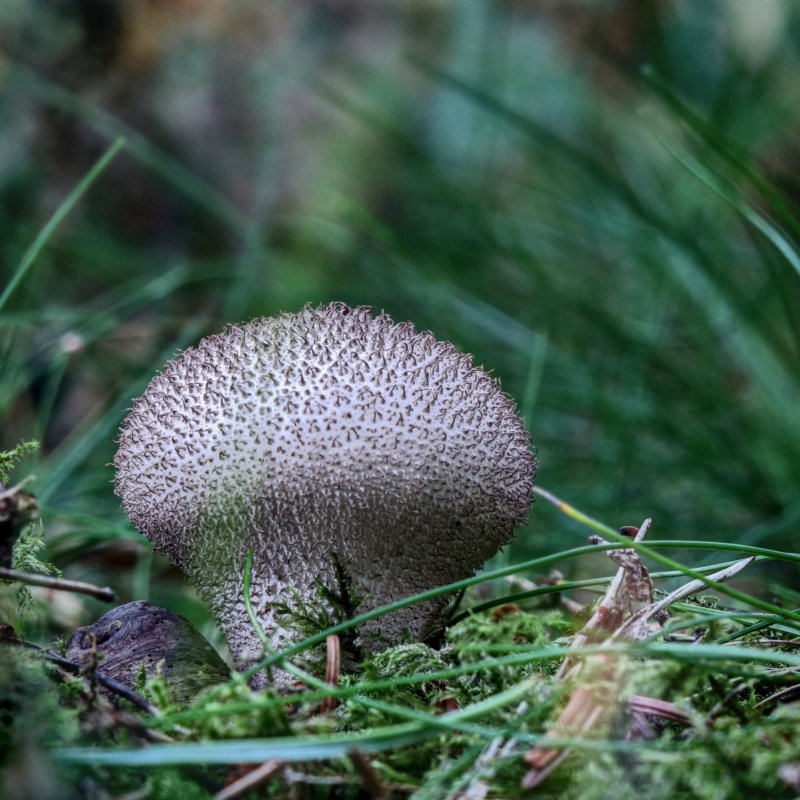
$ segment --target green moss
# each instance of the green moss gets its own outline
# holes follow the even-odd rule
[[[492,645],[528,645],[532,647],[552,645],[555,640],[572,633],[573,622],[557,611],[534,613],[514,609],[509,614],[477,615],[465,619],[447,631],[447,652],[452,652],[461,664],[477,663],[498,656]],[[484,671],[468,682],[470,702],[514,684],[536,673],[546,676],[553,675],[558,665],[554,660],[524,664],[503,666]]]
[[[40,446],[38,441],[31,440],[22,442],[10,451],[0,451],[0,483],[8,483],[13,468],[16,463],[26,455],[36,452]]]
[[[178,711],[181,706],[176,700],[174,692],[171,688],[169,682],[162,673],[148,679],[146,669],[143,663],[139,669],[136,682],[136,691],[164,714],[169,714]]]
[[[559,638],[571,634],[574,628],[574,623],[559,611],[537,612],[528,612],[516,609],[501,614],[499,609],[493,614],[480,614],[468,617],[449,629],[446,638],[449,646],[457,648],[462,643],[547,645],[552,643]],[[478,650],[471,650],[469,660],[480,660],[488,656]],[[464,653],[462,660],[468,656]]]
[[[800,705],[794,704],[775,712],[771,717],[745,725],[733,718],[718,722],[711,730],[695,729],[670,752],[643,747],[639,752],[627,753],[604,752],[581,757],[571,762],[572,779],[563,797],[567,800],[604,800],[612,795],[617,800],[669,800],[680,797],[702,800],[748,800],[753,797],[787,800],[797,797],[797,793],[781,780],[781,766],[800,761]]]
[[[147,781],[147,800],[190,800],[210,800],[214,794],[205,789],[194,780],[183,775],[181,770],[175,769],[159,769]]]
[[[48,670],[34,654],[5,647],[0,650],[0,790],[4,786],[14,786],[16,793],[10,797],[30,797],[39,791],[49,798],[50,787],[59,783],[58,770],[47,754],[50,749],[72,743],[78,735],[78,713],[60,704],[58,691],[48,675]]]
[[[24,743],[36,742],[47,747],[55,746],[71,741],[77,734],[77,714],[60,705],[58,692],[47,674],[47,669],[35,654],[3,647],[0,662],[0,767],[8,764],[16,747]]]
[[[199,716],[195,726],[196,732],[202,737],[214,739],[237,739],[251,737],[286,736],[292,733],[284,706],[270,701],[276,696],[270,691],[254,692],[243,679],[237,677],[224,687],[213,687],[200,693],[193,708],[206,712]],[[233,714],[225,712],[227,706],[247,706],[250,710]]]
[[[61,576],[60,570],[50,563],[41,559],[39,555],[45,547],[43,525],[38,519],[39,509],[35,499],[32,495],[21,491],[14,494],[11,501],[13,509],[10,519],[11,528],[3,535],[9,537],[7,541],[11,544],[10,566],[18,571],[37,573],[52,576]],[[9,481],[13,467],[21,458],[39,449],[39,443],[35,441],[21,442],[14,450],[0,452],[0,487]],[[17,605],[20,611],[29,610],[32,600],[32,595],[28,587],[23,584],[16,584]],[[0,543],[3,549],[9,545]]]
[[[370,657],[363,666],[363,679],[370,681],[412,676],[423,676],[449,668],[453,665],[453,661],[442,653],[422,643],[408,643],[395,646]],[[423,680],[416,688],[419,693],[426,694],[431,690],[431,686]]]

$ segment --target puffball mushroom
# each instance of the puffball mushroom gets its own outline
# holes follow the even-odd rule
[[[251,321],[206,338],[167,364],[135,402],[123,425],[115,459],[116,491],[133,523],[188,576],[221,624],[237,666],[244,667],[261,654],[261,645],[246,612],[242,582],[247,553],[253,552],[251,598],[258,619],[277,650],[298,639],[273,606],[299,598],[313,607],[323,603],[318,586],[335,586],[337,561],[361,602],[358,613],[470,575],[511,538],[514,528],[524,520],[531,500],[535,464],[528,435],[513,402],[494,379],[449,343],[364,307],[351,308],[338,303]],[[401,641],[424,639],[437,627],[446,599],[438,598],[377,619],[360,629],[358,643],[367,652]]]

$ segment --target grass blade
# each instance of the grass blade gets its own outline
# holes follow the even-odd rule
[[[41,230],[31,245],[26,251],[9,283],[0,296],[0,311],[23,279],[45,245],[59,225],[75,206],[125,145],[125,138],[119,137],[112,144],[61,204],[47,223]]]

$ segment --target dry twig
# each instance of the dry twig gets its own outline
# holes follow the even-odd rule
[[[338,635],[333,634],[328,636],[326,640],[327,650],[327,656],[325,682],[334,688],[338,687],[341,668],[341,649],[340,640]],[[336,708],[337,702],[337,698],[333,696],[328,696],[321,701],[320,710],[324,713],[332,711]]]
[[[357,750],[352,750],[347,754],[350,760],[361,779],[363,788],[372,800],[389,800],[390,794],[388,789],[382,781],[371,761],[361,752]]]
[[[470,771],[473,776],[465,790],[455,790],[448,793],[445,800],[484,800],[490,794],[490,787],[488,781],[494,772],[496,761],[507,758],[517,749],[518,742],[513,736],[506,740],[502,736],[498,736],[484,749],[475,761]],[[529,707],[528,702],[521,702],[515,710],[515,716],[520,717],[526,713]]]
[[[644,714],[650,717],[658,717],[676,722],[685,725],[689,725],[690,721],[689,716],[670,702],[640,695],[632,695],[627,700],[628,706],[632,711]]]
[[[271,759],[242,776],[225,787],[214,795],[214,800],[232,800],[240,796],[279,773],[285,767],[285,762],[279,759]]]
[[[15,646],[36,651],[42,658],[58,667],[71,675],[80,676],[84,674],[84,670],[82,666],[36,644],[18,638],[11,627],[6,625],[0,631],[0,645]],[[153,716],[159,716],[161,711],[127,686],[97,670],[93,670],[93,679],[104,688],[116,695],[126,700],[142,710]]]
[[[580,672],[585,678],[573,692],[555,723],[549,726],[548,733],[564,733],[575,734],[588,731],[596,724],[604,710],[614,701],[621,678],[618,663],[608,655],[601,654],[587,659],[567,656],[562,663],[557,674],[559,680],[576,677]],[[608,551],[613,560],[620,565],[603,598],[582,630],[573,639],[571,649],[581,648],[603,635],[608,636],[621,627],[625,619],[631,617],[634,602],[652,603],[652,584],[649,574],[633,549]],[[530,789],[540,784],[569,755],[569,750],[560,750],[548,747],[536,746],[525,754],[524,760],[530,768],[522,783],[523,788]],[[651,520],[647,519],[635,533],[634,542],[641,541],[650,528]],[[592,537],[591,541],[600,543],[599,537]]]
[[[89,583],[64,579],[33,573],[24,572],[0,566],[0,580],[14,581],[36,586],[63,591],[85,594],[109,602],[116,601],[116,595],[110,587],[99,587]]]

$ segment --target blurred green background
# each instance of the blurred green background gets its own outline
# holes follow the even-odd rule
[[[181,579],[128,524],[111,489],[114,437],[130,401],[172,354],[228,323],[330,300],[369,305],[453,341],[498,376],[525,416],[540,458],[539,484],[614,526],[654,517],[657,538],[715,538],[796,549],[800,509],[800,274],[797,167],[800,156],[799,8],[792,0],[620,1],[352,0],[2,0],[0,18],[0,292],[19,278],[0,310],[0,449],[34,437],[43,443],[39,456],[19,466],[17,478],[34,472],[51,556],[68,576],[112,584],[123,600],[151,597],[203,622],[206,612],[187,598]],[[539,502],[504,558],[522,558],[582,541],[586,535]],[[58,207],[120,134],[127,145],[73,208],[24,275],[19,269],[24,254]],[[60,595],[52,613],[65,629],[99,613],[101,605]]]

